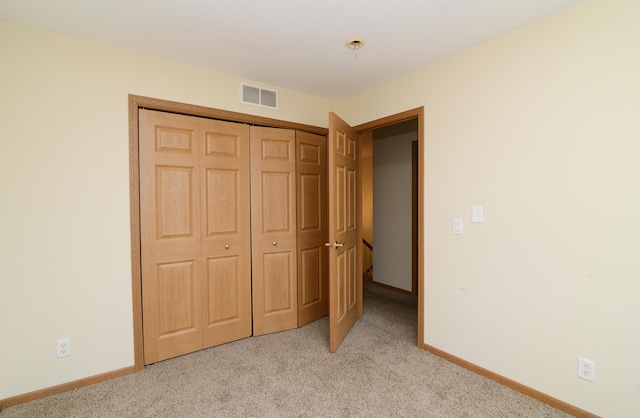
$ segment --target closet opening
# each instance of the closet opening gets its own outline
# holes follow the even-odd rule
[[[298,327],[327,314],[319,305],[328,304],[328,292],[320,289],[326,269],[322,268],[325,238],[320,217],[326,215],[322,182],[326,180],[326,164],[321,168],[328,129],[138,96],[129,96],[130,135],[130,187],[135,370],[141,370],[144,365],[236,339]],[[259,275],[251,274],[251,263],[259,263]],[[254,217],[263,223],[249,221],[249,207]],[[246,296],[260,288],[260,297]]]
[[[129,95],[129,102],[130,205],[131,221],[131,248],[134,348],[134,370],[144,369],[144,349],[142,291],[140,196],[141,186],[140,182],[139,147],[139,110],[146,109],[199,117],[265,127],[291,129],[327,137],[329,132],[327,128],[295,123],[234,112],[134,95]],[[424,261],[423,250],[424,246],[423,228],[424,196],[423,185],[417,187],[418,202],[417,207],[417,244],[418,251],[417,262],[418,324],[417,328],[418,346],[424,349],[423,326]],[[354,127],[360,138],[371,133],[375,130],[409,120],[417,120],[418,130],[418,149],[423,150],[423,107],[411,110]],[[417,178],[424,179],[424,161],[423,152],[418,151]]]

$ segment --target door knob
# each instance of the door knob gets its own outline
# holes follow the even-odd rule
[[[229,249],[231,247],[229,245],[225,245],[225,249]]]
[[[334,243],[328,243],[330,242],[325,243],[325,246],[331,248],[338,248],[343,247],[347,244],[345,243],[347,242],[339,243],[337,241]]]
[[[277,241],[274,241],[273,244],[275,247],[277,245]]]

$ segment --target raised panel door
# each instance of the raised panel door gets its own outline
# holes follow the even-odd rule
[[[329,279],[330,351],[335,352],[355,322],[362,314],[362,269],[359,249],[362,241],[360,222],[358,218],[359,192],[359,158],[356,139],[357,132],[336,115],[331,112],[329,120],[328,155],[329,176],[328,180],[329,218],[328,222],[329,236]]]
[[[202,345],[202,302],[200,297],[202,262],[200,247],[201,230],[200,221],[199,131],[197,119],[184,116],[140,110],[140,185],[141,235],[144,355],[145,365],[199,349]]]
[[[328,272],[327,249],[324,244],[327,240],[327,231],[326,227],[327,219],[327,166],[326,137],[297,131],[296,135],[297,217],[298,226],[297,230],[298,250],[298,326],[302,326],[328,314]]]
[[[140,110],[141,247],[144,355],[146,364],[155,362],[251,335],[251,300],[249,128],[244,125],[146,110]]]
[[[220,121],[201,119],[202,138],[201,169],[202,234],[201,245],[204,272],[202,294],[204,310],[203,347],[208,347],[250,336],[252,331],[251,312],[250,198],[249,135],[249,126],[242,124]]]
[[[253,334],[258,335],[295,328],[298,322],[297,313],[298,293],[297,289],[296,218],[296,210],[295,131],[289,130],[258,127],[251,127],[251,190],[252,264],[253,320]]]

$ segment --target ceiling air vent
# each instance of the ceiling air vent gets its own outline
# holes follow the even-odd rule
[[[274,109],[278,109],[278,92],[276,91],[241,83],[241,102],[247,104],[251,104]]]

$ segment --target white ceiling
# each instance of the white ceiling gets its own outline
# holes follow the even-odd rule
[[[376,86],[425,66],[437,60],[575,4],[582,0],[261,0],[0,0],[0,19],[37,27],[238,76],[249,80],[334,99],[342,99]],[[367,42],[356,57],[345,45],[346,39],[361,37]]]

